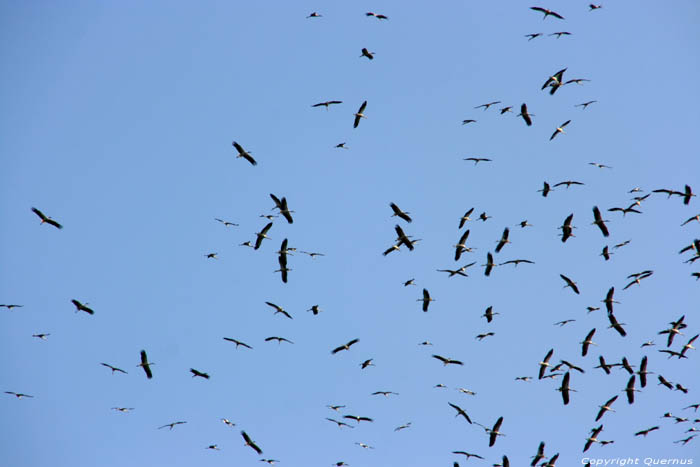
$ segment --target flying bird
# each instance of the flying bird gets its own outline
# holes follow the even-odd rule
[[[571,120],[567,120],[567,121],[563,123],[558,127],[556,129],[550,138],[550,141],[554,139],[559,133],[565,133],[563,129],[565,127],[571,122]]]
[[[271,336],[266,338],[265,341],[268,342],[275,340],[278,341],[278,344],[281,344],[281,342],[286,342],[291,344],[295,344],[292,341],[282,337],[275,336]]]
[[[493,257],[491,253],[487,251],[487,263],[481,266],[485,266],[485,270],[484,274],[488,277],[490,274],[495,264],[493,261]]]
[[[209,374],[197,370],[191,367],[189,371],[192,373],[193,376],[191,377],[200,377],[206,379],[210,379],[210,375],[207,375]]]
[[[374,58],[374,52],[370,52],[367,48],[363,48],[361,52],[362,52],[361,56],[359,57],[366,57],[370,60],[373,60]]]
[[[311,106],[313,107],[325,107],[327,111],[329,107],[331,105],[343,104],[342,103],[342,101],[334,100],[330,101],[321,102],[313,105]]]
[[[241,434],[245,442],[245,445],[250,447],[260,456],[263,452],[251,439],[247,434],[245,431],[241,431]]]
[[[574,236],[573,233],[573,228],[571,224],[573,217],[574,214],[572,212],[565,220],[563,224],[560,228],[562,231],[562,242],[565,243],[567,239]]]
[[[542,379],[544,376],[547,367],[552,366],[548,363],[554,353],[554,349],[553,348],[548,351],[548,352],[543,360],[544,361],[539,362],[540,367],[539,372],[538,379]]]
[[[443,357],[442,356],[433,354],[432,357],[442,362],[444,366],[446,366],[450,364],[463,365],[463,361],[462,363],[461,361]]]
[[[356,128],[358,127],[361,118],[367,118],[364,114],[365,109],[367,105],[367,101],[365,100],[361,105],[357,112],[353,115],[355,116],[354,123],[353,127]]]
[[[574,293],[579,294],[580,294],[579,290],[576,283],[566,276],[560,273],[560,277],[566,282],[566,284],[563,288],[570,287]]]
[[[634,388],[635,384],[636,376],[632,375],[629,380],[627,385],[624,391],[626,393],[629,405],[634,403],[634,392],[640,392]]]
[[[501,101],[494,101],[489,103],[480,105],[475,107],[475,109],[482,108],[483,106],[485,112],[490,106],[495,105],[501,103]]]
[[[534,39],[543,35],[543,33],[530,33],[532,34],[527,34],[523,37],[527,37],[528,39],[528,41],[530,41]]]
[[[141,362],[138,366],[142,367],[148,379],[151,379],[153,375],[151,370],[150,367],[153,363],[149,363],[148,360],[147,355],[145,350],[141,350],[140,354]]]
[[[496,422],[493,427],[492,429],[488,430],[489,432],[489,447],[492,447],[495,443],[497,436],[504,436],[504,434],[503,434],[499,431],[503,421],[503,416],[501,416]]]
[[[16,397],[17,399],[28,398],[33,398],[34,396],[22,393],[18,393],[11,391],[5,391],[6,394],[12,395]]]
[[[590,105],[597,102],[596,100],[592,100],[579,104],[575,105],[575,107],[582,107],[582,110],[584,110]]]
[[[127,372],[119,368],[118,368],[106,363],[101,363],[101,365],[106,367],[110,369],[112,374],[114,374],[114,372],[118,372],[122,373],[127,374]]]
[[[178,422],[174,422],[158,427],[158,429],[166,428],[167,426],[171,430],[177,425],[185,424],[188,422],[184,421],[176,421]]]
[[[221,223],[225,226],[227,227],[232,226],[239,226],[239,224],[233,223],[219,218],[215,218],[215,220]]]
[[[564,17],[557,13],[551,10],[540,7],[530,7],[531,10],[537,11],[543,13],[544,13],[544,15],[543,19],[545,19],[549,16],[552,16],[559,19],[564,19]]]
[[[270,197],[274,201],[276,206],[272,209],[278,209],[280,213],[285,217],[289,224],[293,224],[293,219],[291,215],[294,211],[289,211],[286,197],[283,197],[281,200],[273,194],[271,192]]]
[[[588,349],[590,345],[596,345],[592,340],[593,336],[596,332],[596,328],[593,328],[587,335],[583,342],[581,342],[582,346],[582,356],[584,357],[587,355]]]
[[[565,69],[560,70],[554,74],[548,77],[548,78],[542,86],[540,90],[543,90],[549,86],[551,87],[550,94],[553,95],[559,87],[563,86],[563,75],[567,68],[563,68]]]
[[[466,241],[471,231],[468,229],[462,235],[459,240],[458,244],[454,245],[456,249],[455,254],[455,261],[458,261],[461,256],[462,252],[467,251],[471,251],[471,248],[466,247]]]
[[[423,297],[420,299],[415,300],[417,301],[421,301],[423,302],[422,307],[422,311],[427,313],[430,302],[435,301],[435,299],[432,299],[427,289],[423,288]]]
[[[568,370],[564,375],[561,386],[557,389],[561,392],[564,405],[568,404],[570,400],[569,397],[570,397],[569,392],[574,390],[569,388],[570,380],[570,373]]]
[[[243,342],[236,339],[225,337],[222,338],[225,340],[236,344],[236,348],[238,348],[240,346],[250,349],[252,349],[253,348],[249,345]]]
[[[522,103],[520,112],[521,113],[516,116],[522,117],[527,125],[527,126],[531,126],[532,122],[531,117],[535,115],[533,114],[529,114],[528,112],[526,103]]]
[[[503,232],[501,239],[499,240],[495,250],[496,253],[500,252],[503,247],[508,243],[512,243],[508,240],[509,234],[509,229],[510,228],[506,227]]]
[[[600,408],[595,420],[596,422],[600,420],[604,414],[608,411],[614,411],[611,407],[614,402],[616,401],[619,396],[616,395],[610,399],[601,406],[599,406]]]
[[[338,347],[337,347],[330,352],[333,354],[335,354],[343,350],[349,350],[351,346],[358,342],[359,342],[359,338],[354,338],[356,339],[353,339],[347,343]]]
[[[86,306],[87,304],[88,303],[84,304],[77,300],[73,299],[71,301],[74,305],[76,308],[76,313],[79,311],[83,311],[93,316],[94,312],[91,308],[90,308]]]
[[[247,160],[248,162],[254,166],[257,165],[257,161],[252,157],[250,153],[245,150],[240,144],[235,141],[234,140],[232,144],[238,152],[237,158],[241,157]]]
[[[457,413],[454,417],[462,416],[469,424],[473,424],[471,420],[467,414],[462,408],[455,404],[448,402],[449,407],[450,406],[457,411]]]
[[[282,314],[286,317],[290,319],[293,319],[289,313],[287,312],[281,307],[273,303],[269,302],[266,301],[265,303],[276,310],[274,313],[275,314],[281,313]]]
[[[63,227],[61,224],[54,220],[52,218],[45,215],[38,209],[34,207],[30,208],[41,220],[41,224],[45,223],[53,226],[59,229],[62,229]]]
[[[609,236],[609,232],[605,224],[605,222],[602,218],[600,211],[597,206],[595,206],[591,209],[593,210],[594,218],[594,222],[593,224],[597,225],[601,231],[604,237],[608,237]]]
[[[480,162],[488,162],[492,161],[492,160],[488,158],[472,157],[468,157],[470,158],[465,158],[462,160],[469,161],[473,161],[475,164],[476,165]]]
[[[392,217],[397,216],[409,223],[413,222],[412,221],[411,217],[407,214],[411,214],[409,212],[405,212],[400,209],[396,204],[392,202],[390,206],[393,212]]]
[[[264,239],[270,239],[268,238],[267,233],[271,228],[273,224],[273,222],[269,222],[259,233],[256,233],[256,240],[254,248],[255,250],[259,249]]]

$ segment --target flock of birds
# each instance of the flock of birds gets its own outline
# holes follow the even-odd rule
[[[654,367],[655,372],[647,370],[649,359],[646,354],[635,368],[625,357],[619,362],[608,362],[601,353],[594,368],[612,376],[612,368],[621,368],[629,377],[619,390],[629,404],[635,403],[635,394],[647,386],[649,375],[655,374],[659,386],[686,394],[690,391],[680,382],[670,382],[660,373],[664,368],[659,364]],[[533,362],[533,369],[538,368],[537,376],[516,376],[514,380],[524,382],[562,380],[556,389],[560,393],[563,405],[568,405],[574,396],[573,380],[586,373],[582,363],[573,363],[563,354],[556,362],[554,348],[549,348],[540,362]],[[686,360],[690,358],[698,334],[678,343],[688,326],[683,315],[658,332],[658,336],[666,336],[665,348],[657,350],[671,359]],[[645,195],[639,187],[629,191],[633,196],[630,205],[610,207],[607,212],[620,212],[623,218],[629,214],[642,214],[641,205],[653,194],[679,198],[686,207],[696,195],[688,184],[681,189],[656,188]],[[587,331],[580,342],[582,360],[588,356],[599,328],[606,326],[626,338],[625,324],[618,321],[614,311],[616,290],[613,285],[600,301],[605,307],[606,324],[599,324]],[[466,424],[484,429],[490,455],[499,438],[506,435],[501,430],[509,424],[507,414],[481,423],[473,419],[465,409],[456,403],[447,403]],[[286,197],[269,193],[278,215],[262,215],[270,221],[254,234],[254,239],[240,245],[260,250],[280,215],[289,225],[295,223]],[[473,206],[459,218],[457,242],[454,246],[454,261],[458,262],[464,254],[473,253],[476,248],[469,243],[470,229],[462,230],[469,222],[486,221],[492,217],[483,212],[476,217]],[[486,251],[482,274],[489,277],[495,268],[507,265],[534,264],[533,260],[521,258],[498,262],[494,258],[510,243],[510,228],[506,227],[492,252]],[[352,429],[374,421],[372,417],[345,413],[343,405],[327,405],[328,409],[340,414],[340,420],[329,416],[325,419],[340,428]],[[385,256],[406,250],[413,251],[421,240],[407,234],[398,222],[394,227],[395,239],[381,252]],[[589,80],[581,78],[565,79],[566,67],[548,76],[541,87],[552,95],[568,84],[582,84]],[[547,449],[544,441],[532,449],[535,453],[529,462],[530,466],[555,467],[560,454],[554,449]],[[281,282],[287,284],[291,273],[288,257],[297,252],[284,238],[276,252]],[[603,439],[604,425],[590,427],[588,435],[582,438],[582,451],[586,452],[595,445],[604,446],[615,442],[611,439]],[[699,419],[673,415],[669,412],[662,417],[692,426],[675,443],[686,445],[697,436]],[[604,239],[612,235],[599,206],[592,206],[591,224],[597,226]],[[593,423],[609,418],[619,395],[615,394],[600,405]],[[700,239],[695,239],[680,250],[680,254],[690,254],[684,262],[692,264],[700,258]],[[655,274],[653,270],[645,270],[628,275],[623,291],[638,285]],[[565,217],[560,227],[561,242],[565,243],[574,236],[574,212]],[[545,198],[556,188],[582,186],[582,181],[566,180],[552,185],[545,181],[539,193]],[[387,214],[406,224],[411,224],[414,219],[395,202],[390,202]],[[467,277],[471,267],[478,267],[474,261],[460,267],[436,269],[449,277]],[[485,459],[487,454],[455,449],[454,467],[471,459]],[[256,167],[259,163],[241,143],[233,141],[236,156]],[[139,365],[148,380],[155,377],[146,350],[141,350]],[[241,443],[262,457],[263,450],[244,430],[240,430]],[[33,206],[31,210],[42,223],[63,230],[63,225]],[[427,288],[422,288],[422,297],[416,298],[422,312],[429,312],[431,303],[435,301]],[[444,366],[464,366],[463,360],[433,353],[432,357]],[[352,125],[356,130],[364,118],[369,103],[364,100],[353,115]],[[330,350],[333,355],[352,351],[361,338],[354,338]],[[581,292],[578,282],[561,272],[560,277],[565,287],[578,296]],[[530,7],[534,11],[542,13],[544,19],[565,20],[558,12],[541,7]],[[526,103],[521,103],[519,115],[527,126],[532,126],[535,115],[530,113]],[[291,320],[293,316],[281,306],[268,301],[266,305],[278,315]],[[77,299],[71,299],[76,311],[95,315],[94,309]],[[224,341],[234,344],[236,349],[253,349],[252,345],[232,337],[223,337]],[[564,134],[572,120],[568,119],[554,129],[550,141]],[[344,103],[338,99],[314,103],[311,107],[327,109]],[[210,379],[210,375],[201,369],[189,368],[192,378]],[[128,374],[126,370],[105,362],[99,362],[113,374]],[[655,425],[633,433],[644,438],[662,427]],[[700,223],[700,213],[678,221],[682,227],[695,222]],[[498,314],[490,305],[482,316],[490,324]],[[269,336],[264,341],[291,344],[295,342],[280,336]],[[491,162],[490,158],[471,157],[463,159],[476,165]],[[172,430],[188,421],[174,421],[155,428]],[[494,466],[510,466],[508,455],[500,455]],[[6,394],[21,399],[34,397],[29,394],[7,390]],[[502,102],[493,101],[474,107],[486,111]],[[374,53],[362,47],[360,57],[374,60]],[[375,391],[372,396],[399,396],[394,391]],[[369,12],[365,15],[383,21],[390,20],[386,15]],[[610,260],[611,248],[606,245],[600,254],[606,261]],[[367,359],[360,363],[361,370],[374,366],[373,359]],[[475,336],[479,341],[494,336],[495,332],[485,332]],[[224,227],[239,227],[236,223],[216,218]],[[313,258],[325,256],[320,252],[298,251]],[[129,407],[112,407],[116,412],[127,413],[135,409]],[[695,403],[680,408],[697,412],[700,404]],[[559,38],[571,34],[567,31],[559,31],[548,35]],[[409,422],[396,427],[395,431],[407,430],[413,425]],[[1,304],[8,310],[22,308],[21,304]],[[50,333],[36,333],[32,336],[46,341]],[[280,460],[261,457],[260,461],[273,465]],[[308,310],[315,316],[322,311],[317,304]],[[562,327],[576,321],[568,319],[553,324]],[[372,445],[356,441],[357,446],[366,449],[375,449]],[[500,115],[513,111],[513,106],[499,108]],[[543,33],[526,34],[529,41],[541,37]],[[577,105],[584,109],[598,101],[591,100]],[[314,11],[306,18],[319,19],[324,16]],[[591,162],[598,169],[611,169],[608,165]],[[227,418],[221,418],[223,423],[231,427],[237,426]],[[533,226],[525,220],[518,224],[521,229]],[[207,259],[218,259],[216,252],[204,254]],[[599,10],[603,5],[589,4],[590,11]],[[402,284],[406,287],[416,284],[414,279],[409,279]],[[477,123],[476,119],[464,119],[462,125]],[[629,241],[611,246],[613,250],[624,247]],[[658,345],[651,341],[642,343],[642,348]],[[339,467],[347,465],[344,461],[335,461],[332,465]],[[210,444],[206,449],[219,450],[218,444]],[[472,391],[460,387],[462,393],[474,395]],[[700,272],[692,272],[691,276],[700,280]],[[588,312],[595,312],[601,308],[590,306]],[[431,346],[432,342],[424,341],[420,346]],[[339,143],[336,148],[346,148],[344,143]]]

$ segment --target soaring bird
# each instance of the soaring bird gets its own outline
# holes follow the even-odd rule
[[[529,114],[528,112],[526,103],[522,103],[520,112],[521,113],[516,116],[522,117],[527,125],[527,126],[531,126],[532,122],[531,117],[535,115],[533,114]]]
[[[423,302],[422,307],[422,311],[427,313],[430,302],[435,301],[435,299],[432,299],[427,289],[423,288],[423,297],[420,299],[415,300],[417,301],[421,301]]]
[[[241,157],[245,159],[254,166],[257,165],[257,161],[252,157],[250,153],[245,150],[240,144],[235,141],[234,140],[232,144],[238,152],[238,154],[237,158]]]
[[[354,123],[353,127],[356,128],[358,127],[361,118],[367,118],[364,114],[365,109],[367,105],[367,101],[365,100],[361,105],[358,110],[354,115],[355,116]]]
[[[510,228],[506,227],[503,232],[502,236],[497,245],[495,249],[496,253],[500,252],[503,247],[508,243],[512,243],[508,240],[509,234],[509,229]]]
[[[148,360],[147,355],[145,350],[141,350],[140,355],[141,362],[138,366],[142,367],[148,379],[151,379],[153,375],[151,370],[150,367],[153,363],[149,363]]]
[[[101,363],[101,365],[111,369],[112,374],[114,374],[114,372],[120,372],[126,374],[127,374],[127,372],[119,368],[118,368],[106,363]]]
[[[590,105],[597,102],[596,100],[592,100],[579,104],[575,105],[575,107],[582,107],[582,110],[584,110]]]
[[[450,406],[458,412],[455,416],[456,417],[460,416],[460,415],[464,417],[466,421],[470,424],[472,424],[471,420],[467,414],[462,408],[455,404],[448,402],[449,407]]]
[[[527,37],[528,39],[528,41],[530,41],[534,39],[543,35],[543,33],[530,33],[532,34],[527,34],[523,37]]]
[[[599,434],[603,429],[603,425],[600,425],[592,430],[591,435],[590,437],[586,438],[586,443],[584,447],[583,452],[586,452],[594,442],[599,442],[597,438]]]
[[[487,263],[481,266],[485,266],[485,273],[484,271],[485,276],[489,276],[495,264],[493,261],[493,257],[491,253],[487,251]]]
[[[249,345],[243,342],[233,338],[223,337],[224,340],[231,342],[235,344],[237,349],[240,346],[250,349],[252,349],[253,348]]]
[[[464,451],[454,451],[451,453],[456,454],[465,455],[467,460],[472,457],[480,459],[484,459],[482,456]]]
[[[590,5],[589,3],[589,11],[593,11],[602,8],[603,5],[602,4],[596,5],[591,3]]]
[[[374,52],[370,52],[367,48],[362,48],[362,52],[360,57],[366,57],[370,60],[373,60],[374,58]]]
[[[551,190],[552,192],[550,185],[547,183],[549,182],[544,181],[543,183],[543,187],[540,191],[539,189],[538,192],[541,192],[543,197],[547,197],[547,196]]]
[[[332,105],[341,104],[342,102],[343,101],[333,100],[332,101],[328,101],[322,102],[312,105],[312,107],[320,107],[322,106],[326,108],[327,111],[330,105]]]
[[[608,237],[609,236],[609,232],[605,224],[605,222],[602,218],[599,208],[595,206],[592,208],[594,216],[594,220],[593,224],[597,225],[601,231],[604,237]]]
[[[661,429],[658,427],[660,426],[653,426],[653,427],[643,430],[640,431],[635,433],[634,436],[642,436],[646,437],[650,432]]]
[[[191,367],[189,371],[192,373],[193,376],[191,377],[200,377],[206,379],[210,379],[210,375],[207,375],[209,374],[197,370]]]
[[[567,239],[574,236],[573,233],[573,228],[571,224],[573,217],[574,214],[572,212],[565,220],[563,224],[560,228],[561,230],[562,228],[562,242],[565,243]]]
[[[276,310],[274,313],[275,314],[281,313],[282,314],[286,317],[290,319],[293,319],[289,313],[287,312],[281,307],[273,303],[269,302],[266,301],[265,303]]]
[[[464,158],[463,160],[467,161],[471,161],[475,163],[476,166],[479,162],[491,162],[492,160],[488,158],[474,157],[470,157],[468,158]]]
[[[433,354],[432,357],[442,362],[445,367],[449,364],[463,365],[463,361],[462,363],[461,361],[443,357],[442,356]]]
[[[568,404],[570,400],[569,392],[572,391],[569,386],[570,380],[570,373],[568,370],[564,375],[561,386],[557,389],[561,392],[564,405]]]
[[[71,301],[74,305],[76,308],[76,313],[79,311],[83,311],[93,316],[94,312],[95,311],[85,305],[88,303],[84,304],[77,300],[73,299]]]
[[[343,350],[349,350],[351,346],[358,342],[359,342],[359,338],[355,338],[343,345],[337,347],[330,352],[333,354],[335,354]]]
[[[566,276],[560,273],[560,277],[566,282],[566,284],[563,288],[570,287],[574,293],[579,294],[580,294],[579,290],[576,283]]]
[[[539,372],[538,379],[542,379],[544,376],[547,367],[552,366],[548,363],[553,354],[554,350],[553,348],[548,351],[548,352],[543,360],[544,361],[539,362],[540,367]]]
[[[614,411],[611,407],[614,402],[616,401],[619,396],[616,395],[610,399],[601,406],[599,406],[600,408],[595,420],[596,422],[600,420],[604,414],[608,411]]]
[[[489,103],[480,105],[475,107],[475,109],[481,108],[483,107],[485,111],[486,110],[491,106],[494,105],[501,103],[501,101],[494,101]]]
[[[363,416],[348,415],[344,415],[343,419],[344,418],[354,420],[355,420],[359,425],[361,421],[373,422],[374,421],[372,418]]]
[[[267,233],[271,228],[273,224],[273,222],[269,222],[259,233],[256,233],[256,240],[254,248],[256,251],[261,246],[263,239],[270,239],[267,235]]]
[[[413,222],[412,221],[411,217],[407,215],[411,213],[405,212],[400,209],[396,204],[392,202],[390,206],[393,212],[392,217],[397,216],[409,223]]]
[[[28,398],[33,398],[34,396],[22,393],[18,393],[11,391],[5,391],[6,394],[12,395],[16,397],[17,399]]]
[[[291,215],[294,211],[289,211],[286,197],[283,197],[281,200],[273,194],[271,192],[270,197],[274,201],[276,206],[272,209],[278,209],[280,213],[285,217],[289,224],[293,224],[293,219]]]
[[[265,338],[265,341],[268,342],[275,340],[279,343],[277,344],[281,344],[281,342],[286,342],[291,344],[295,344],[292,341],[282,337],[274,336],[269,337]]]
[[[481,316],[486,318],[488,323],[492,322],[494,315],[498,315],[500,313],[494,313],[493,310],[493,306],[489,306],[485,311],[483,315]]]
[[[624,391],[626,393],[628,401],[629,404],[633,404],[634,400],[634,392],[638,392],[639,391],[634,388],[635,384],[636,376],[632,375],[629,380],[627,385]]]
[[[469,267],[477,263],[473,262],[464,266],[463,266],[456,270],[448,269],[438,269],[437,272],[445,272],[449,274],[449,277],[454,277],[452,276],[459,275],[464,277],[468,277],[468,276],[465,271]]]
[[[565,133],[563,129],[565,127],[571,122],[571,120],[567,120],[567,121],[563,123],[558,127],[556,129],[553,133],[551,137],[550,136],[550,141],[554,139],[559,133]]]
[[[184,421],[176,421],[178,422],[174,422],[158,427],[158,429],[166,428],[167,426],[171,430],[177,425],[185,424],[188,422]]]
[[[10,311],[11,311],[15,308],[19,308],[23,307],[23,305],[15,304],[0,304],[0,308],[6,308]]]
[[[336,423],[339,428],[341,428],[344,426],[345,426],[352,429],[354,427],[344,422],[340,421],[330,418],[326,417],[326,420]]]
[[[561,31],[559,32],[555,32],[551,34],[548,35],[551,36],[556,36],[557,38],[557,39],[563,36],[567,36],[572,34],[571,33],[566,31]],[[564,83],[567,84],[569,83]]]
[[[63,229],[63,226],[56,221],[52,219],[52,218],[45,215],[38,209],[34,207],[30,208],[41,220],[41,224],[45,223],[53,226],[59,229]]]
[[[227,227],[232,226],[239,226],[239,224],[233,223],[219,218],[215,218],[215,220]]]
[[[545,447],[545,443],[544,442],[540,442],[536,455],[532,457],[533,460],[530,465],[533,467],[536,466],[539,461],[544,459],[545,457],[544,451]]]
[[[247,434],[245,431],[241,431],[241,434],[245,442],[245,445],[250,447],[260,456],[263,452],[251,439]]]
[[[583,342],[581,342],[582,346],[582,356],[584,357],[587,355],[588,349],[590,345],[596,345],[592,340],[593,336],[596,332],[596,328],[593,328],[587,335]]]
[[[317,18],[322,17],[322,15],[316,12],[313,12],[306,17],[307,18]]]
[[[604,303],[605,303],[607,312],[609,314],[613,314],[613,304],[615,303],[619,303],[617,304],[621,303],[613,299],[614,293],[614,287],[611,287],[608,291],[604,300],[600,301]]]
[[[540,90],[543,90],[549,86],[551,86],[550,94],[554,94],[558,88],[563,85],[563,75],[567,68],[563,68],[565,69],[560,70],[554,74],[548,77],[548,78],[542,86]]]
[[[455,246],[456,249],[455,254],[455,261],[458,261],[461,256],[462,252],[467,251],[469,251],[467,247],[466,246],[466,241],[470,233],[470,229],[467,229],[462,235],[460,238],[459,242]]]
[[[648,360],[647,356],[644,356],[641,361],[640,364],[640,369],[635,373],[640,376],[640,385],[642,388],[646,387],[647,380],[646,377],[649,374],[654,374],[651,372],[647,371],[647,368]]]
[[[626,324],[624,323],[619,323],[613,313],[609,313],[607,314],[610,324],[609,328],[612,328],[616,330],[622,337],[626,337],[626,332],[622,326],[622,324]]]
[[[537,11],[543,13],[544,13],[544,15],[543,19],[545,19],[549,16],[552,16],[559,19],[564,19],[564,17],[557,13],[551,10],[540,7],[530,7],[531,10]]]
[[[503,416],[501,416],[496,422],[493,427],[493,428],[489,430],[489,447],[492,447],[495,443],[497,436],[505,436],[499,431],[503,421]]]

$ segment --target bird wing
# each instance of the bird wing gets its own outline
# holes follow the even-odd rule
[[[236,150],[242,155],[247,152],[242,148],[242,147],[240,144],[235,141],[232,142],[234,143],[232,143]]]
[[[271,193],[270,194],[271,199],[275,202],[277,208],[281,210],[283,207],[282,202],[278,197]]]

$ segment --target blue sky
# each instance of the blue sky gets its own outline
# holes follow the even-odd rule
[[[699,440],[677,445],[700,414],[682,408],[700,402],[694,349],[682,360],[665,358],[662,331],[683,314],[687,327],[670,348],[677,351],[697,332],[698,264],[683,264],[693,253],[677,254],[700,235],[700,223],[679,224],[699,212],[699,200],[653,194],[626,217],[606,209],[632,204],[630,189],[700,189],[698,157],[700,9],[696,2],[607,2],[591,13],[586,2],[448,2],[433,10],[421,2],[356,2],[326,5],[303,2],[235,2],[7,3],[0,5],[2,73],[0,207],[2,214],[0,303],[24,305],[13,310],[0,309],[3,368],[0,390],[34,395],[21,400],[2,393],[3,465],[261,465],[239,434],[244,429],[279,465],[407,465],[495,464],[506,454],[515,465],[528,463],[543,440],[548,458],[560,452],[559,465],[578,466],[582,458],[697,458]],[[571,403],[564,407],[556,380],[517,382],[516,376],[537,376],[538,362],[554,347],[553,364],[566,359],[586,370],[571,375]],[[616,367],[610,376],[595,368],[600,354],[609,362],[649,360],[649,383],[629,406],[622,392],[630,376]],[[258,251],[243,247],[268,221],[259,215],[274,213],[270,193],[287,198],[295,223],[278,218]],[[619,393],[614,412],[604,415],[602,438],[616,443],[581,452],[599,406]],[[470,207],[494,217],[467,222],[474,251],[454,262],[459,219]],[[495,260],[529,259],[536,264],[497,266],[488,278],[481,266],[507,226],[511,239]],[[276,251],[285,237],[293,248],[326,254],[314,259],[298,252],[289,257],[289,283],[280,281]],[[489,427],[503,415],[502,436],[492,448],[483,429],[457,418],[448,401],[463,407],[472,419]],[[609,328],[602,299],[615,286],[615,315],[628,332],[624,338]],[[414,250],[380,254],[394,243],[396,223],[419,241]],[[565,78],[591,80],[561,87],[554,96],[540,89],[547,77],[565,67]],[[375,422],[341,429],[325,419],[349,414],[372,417]],[[612,234],[606,240],[593,222],[592,206],[599,206]],[[35,206],[64,225],[62,231],[41,223],[29,208]],[[558,228],[572,212],[575,237],[562,244]],[[154,364],[152,381],[137,366],[141,348]],[[540,195],[541,186],[568,180],[585,183]],[[624,291],[628,275],[648,269],[655,274]],[[597,344],[582,358],[579,343],[593,327]],[[257,167],[235,156],[234,139],[254,155]],[[688,395],[657,385],[658,374],[689,389]],[[412,214],[410,225],[391,216],[390,201]],[[467,278],[436,272],[474,262]],[[96,314],[75,313],[71,298],[90,303]],[[353,130],[353,112],[367,99],[366,118]],[[516,116],[523,101],[534,116],[531,128]],[[435,300],[425,314],[417,301],[425,287]],[[460,359],[465,365],[443,367],[431,354]],[[564,21],[530,10],[535,4],[557,11]],[[581,295],[564,288],[561,273],[577,281]],[[274,314],[267,301],[283,306],[294,320]],[[330,350],[358,337],[349,351],[331,355]],[[327,110],[310,106],[329,99],[344,102]],[[489,325],[481,315],[489,305],[499,314]],[[237,348],[222,337],[240,338],[254,349]],[[691,419],[680,424],[660,417],[666,412]],[[287,337],[295,344],[264,342],[269,335]],[[190,367],[207,372],[212,379],[191,378]],[[598,256],[605,244],[615,253],[609,262]],[[633,433],[657,425],[661,428],[642,439]],[[548,141],[556,127],[569,119],[565,132]],[[456,449],[484,456],[465,462]],[[111,375],[101,361],[129,372]],[[363,46],[376,53],[373,61],[360,57]],[[188,424],[159,430],[159,426],[181,420]],[[385,22],[364,14],[370,11],[390,17]],[[317,317],[306,311],[314,304],[324,310]],[[493,159],[474,166],[466,157]],[[360,370],[360,363],[371,358],[376,366]],[[577,320],[561,328],[552,324],[563,319]],[[241,224],[225,228],[215,217]],[[558,39],[546,35],[560,31],[573,33]],[[385,389],[399,396],[370,396]],[[585,111],[574,105],[596,99]],[[339,414],[326,404],[347,405]],[[502,100],[486,111],[474,107]],[[476,334],[495,332],[480,343]],[[50,332],[46,342],[31,336]],[[545,33],[529,42],[525,34]],[[111,407],[135,408],[120,414]]]

